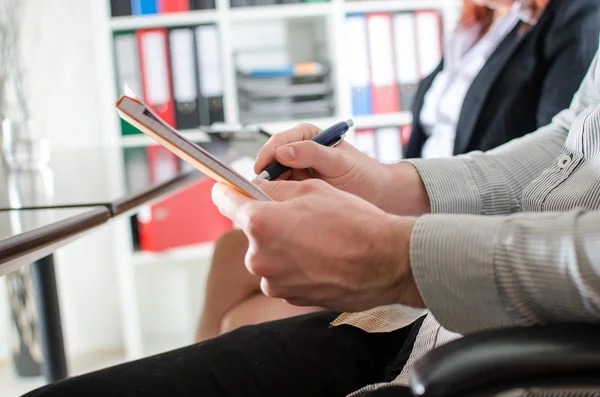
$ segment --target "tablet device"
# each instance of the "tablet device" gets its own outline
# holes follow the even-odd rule
[[[226,184],[236,189],[247,196],[259,200],[268,201],[272,200],[260,188],[213,155],[185,137],[165,122],[158,116],[140,99],[129,88],[125,86],[125,94],[117,101],[116,106],[119,116],[153,139],[159,144],[212,179]]]

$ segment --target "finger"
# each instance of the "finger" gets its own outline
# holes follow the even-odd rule
[[[309,124],[301,124],[291,129],[274,135],[273,135],[258,153],[254,169],[255,173],[258,174],[263,171],[265,167],[275,161],[275,152],[278,147],[293,142],[309,140],[322,131],[317,126]]]
[[[288,180],[293,181],[301,181],[315,177],[310,173],[310,170],[304,169],[293,169],[290,171],[288,171],[283,174],[279,177],[274,180],[277,181]]]
[[[270,255],[270,256],[265,255],[265,250],[261,251],[255,243],[254,244],[250,244],[244,259],[244,264],[247,270],[253,275],[261,277],[275,277],[281,275],[285,269],[281,264],[281,262],[277,256]]]
[[[224,216],[230,219],[239,226],[243,228],[248,224],[248,211],[251,206],[258,206],[262,203],[244,195],[235,189],[222,183],[216,183],[212,189],[212,198],[213,202]]]
[[[287,288],[282,284],[277,282],[274,278],[270,277],[262,277],[260,285],[261,290],[266,296],[274,298],[286,298],[288,295]]]
[[[322,175],[332,178],[338,177],[342,175],[352,168],[349,158],[341,149],[324,146],[312,141],[303,141],[288,144],[280,147],[276,150],[276,159],[282,164],[295,169],[313,169]]]
[[[314,190],[314,186],[318,180],[296,181],[291,181],[287,180],[281,181],[274,181],[258,180],[254,182],[271,198],[276,201],[287,201],[306,194]]]
[[[280,276],[262,276],[260,286],[263,293],[270,297],[282,299],[296,306],[317,306],[323,300],[319,292],[319,288],[315,288],[315,286],[304,282],[290,274],[284,274]]]

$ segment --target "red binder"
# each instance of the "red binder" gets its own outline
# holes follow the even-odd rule
[[[367,25],[369,49],[370,67],[372,91],[372,103],[373,113],[394,113],[400,111],[399,96],[399,92],[395,70],[394,59],[393,32],[393,15],[390,13],[375,13],[367,15]]]
[[[412,125],[405,125],[400,127],[401,139],[401,141],[402,147],[406,147],[410,139],[412,131]]]
[[[168,41],[167,30],[163,28],[140,30],[136,33],[140,58],[142,87],[144,100],[163,120],[175,128],[175,113],[171,85],[171,77],[168,48]]]
[[[162,201],[151,208],[145,216],[138,216],[139,226],[140,248],[145,251],[159,252],[178,247],[193,245],[215,241],[222,235],[233,228],[232,222],[221,214],[212,202],[211,191],[215,182],[209,178],[203,178],[201,181],[181,192]]]
[[[193,234],[188,233],[189,229],[194,227],[191,223],[195,222],[189,211],[196,212],[204,207],[192,208],[204,192],[195,186],[168,198],[141,211],[138,217],[138,223],[140,242],[140,248],[145,251],[158,251],[204,241]],[[164,120],[170,125],[175,127],[175,111],[172,91],[171,72],[169,57],[167,29],[148,29],[136,31],[141,69],[142,88],[144,101]],[[160,183],[175,177],[179,171],[179,160],[174,154],[161,146],[154,145],[146,148],[147,158],[150,170],[149,174],[151,183]],[[211,202],[209,209],[216,210]]]
[[[148,106],[170,125],[175,127],[175,112],[171,84],[171,74],[169,60],[167,34],[167,29],[149,29],[136,32],[141,69],[141,74],[143,97]],[[174,176],[178,171],[178,158],[162,146],[151,146],[146,149],[151,171],[150,176],[152,183],[158,183]],[[164,175],[160,174],[161,170],[167,166],[168,171],[162,171]],[[169,164],[174,165],[169,168]]]
[[[188,11],[190,8],[190,0],[158,0],[157,3],[159,13],[163,13],[180,12]]]

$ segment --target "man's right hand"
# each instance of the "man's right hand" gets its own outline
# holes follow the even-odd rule
[[[309,124],[300,124],[294,128],[272,136],[258,154],[254,170],[258,174],[267,166],[276,160],[294,170],[283,175],[280,179],[303,180],[310,178],[319,178],[339,189],[363,198],[387,212],[404,215],[420,215],[428,211],[429,201],[419,175],[415,168],[408,163],[391,166],[385,165],[359,151],[348,142],[342,141],[335,147],[326,147],[309,140],[320,132],[319,127]],[[403,191],[405,194],[397,195]]]

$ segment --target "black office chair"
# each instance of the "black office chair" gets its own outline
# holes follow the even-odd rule
[[[588,388],[600,390],[600,325],[582,324],[554,324],[550,325],[521,328],[509,328],[475,333],[442,346],[430,352],[416,363],[411,379],[411,388],[415,396],[432,397],[454,397],[491,396],[503,391],[521,388],[539,387],[544,388]]]

